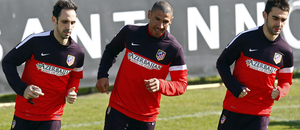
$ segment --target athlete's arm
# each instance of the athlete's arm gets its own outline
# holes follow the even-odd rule
[[[70,72],[70,76],[68,81],[67,88],[66,93],[67,91],[66,95],[68,95],[68,91],[72,88],[75,87],[75,92],[77,93],[78,91],[80,80],[81,79],[83,78],[83,67],[78,67],[80,68],[75,68]]]
[[[241,44],[238,43],[242,43],[241,40],[242,39],[238,36],[235,38],[234,38],[224,50],[221,54],[219,58],[217,59],[216,66],[219,73],[224,83],[227,88],[234,96],[238,98],[242,92],[242,97],[245,96],[243,92],[244,89],[246,93],[246,87],[243,85],[238,81],[235,78],[232,74],[230,68],[230,67],[233,63],[233,62],[239,58],[242,50]]]
[[[167,96],[175,96],[183,94],[186,90],[188,84],[187,81],[187,67],[185,61],[183,49],[180,47],[177,52],[172,63],[170,65],[169,69],[171,80],[172,81],[167,81],[163,79],[158,79],[159,81],[159,92]]]
[[[278,96],[275,98],[271,97],[276,100],[280,100],[280,98],[284,97],[288,93],[290,89],[290,85],[292,84],[292,78],[294,67],[294,60],[293,62],[294,57],[292,51],[289,53],[285,54],[284,63],[283,67],[278,71],[278,81],[277,88],[276,86],[277,91],[271,93],[274,94],[274,93],[276,94],[278,90]]]
[[[80,58],[80,59],[75,68],[70,72],[69,77],[69,78],[66,90],[66,100],[68,103],[72,104],[76,101],[77,97],[77,93],[79,88],[80,79],[84,78],[83,77],[83,70],[84,58],[84,54],[82,51],[82,57],[77,57]]]
[[[125,43],[126,31],[128,27],[129,26],[124,26],[120,31],[112,40],[109,44],[107,44],[102,56],[99,66],[98,71],[97,79],[104,78],[108,78],[108,72],[109,70],[116,61],[116,58],[119,53],[124,50],[125,46]]]
[[[24,92],[28,85],[24,82],[21,79],[17,71],[17,66],[19,66],[23,63],[28,59],[30,59],[33,53],[33,43],[34,43],[32,39],[28,38],[25,39],[25,40],[20,43],[14,48],[3,58],[2,65],[3,71],[9,84],[11,87],[18,95],[23,96]]]
[[[160,86],[159,91],[160,92],[164,95],[169,96],[175,96],[183,94],[186,90],[188,84],[187,81],[187,72],[186,65],[181,65],[183,66],[177,66],[178,68],[178,70],[174,70],[170,71],[170,73],[171,81],[167,81],[162,79],[159,79]]]

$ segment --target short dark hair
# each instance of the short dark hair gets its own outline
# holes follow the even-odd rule
[[[264,12],[265,11],[268,15],[270,11],[271,13],[271,10],[273,7],[277,7],[284,11],[288,11],[289,13],[289,3],[285,0],[268,0],[266,4]]]
[[[159,1],[155,2],[151,10],[151,12],[153,12],[157,10],[160,10],[164,12],[162,13],[171,13],[172,17],[173,15],[173,8],[171,4],[169,2],[165,1]]]
[[[63,9],[74,9],[76,13],[77,7],[73,1],[71,0],[58,0],[56,4],[54,5],[52,13],[55,18],[56,16],[57,20],[60,15],[61,13],[62,8]]]

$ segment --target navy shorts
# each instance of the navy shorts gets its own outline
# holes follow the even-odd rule
[[[156,122],[144,122],[136,120],[127,116],[120,112],[109,106],[108,107],[106,111],[105,123],[104,130],[154,130]]]
[[[218,130],[268,130],[269,121],[269,117],[263,116],[259,116],[251,115],[236,113],[223,109],[221,116],[219,121]]]
[[[11,130],[60,130],[61,126],[61,121],[59,120],[43,121],[32,121],[23,119],[16,116],[14,116],[12,123]]]

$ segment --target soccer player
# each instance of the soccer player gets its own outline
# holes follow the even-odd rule
[[[223,108],[218,127],[219,130],[268,130],[269,118],[274,100],[278,100],[283,97],[289,92],[290,86],[292,84],[293,62],[293,55],[291,47],[287,43],[280,34],[289,14],[289,3],[285,0],[268,0],[263,13],[264,21],[265,21],[263,25],[238,34],[226,47],[218,59],[216,64],[219,73],[227,89],[226,95],[223,104]],[[232,74],[231,75],[230,67],[235,61],[235,66]],[[277,86],[273,85],[277,76],[278,82]]]
[[[97,90],[101,92],[108,92],[108,71],[111,67],[119,53],[125,49],[126,51],[115,82],[110,98],[109,104],[106,113],[104,130],[118,130],[122,129],[135,130],[154,130],[156,120],[159,113],[161,94],[168,96],[174,96],[183,94],[186,90],[187,86],[187,70],[182,47],[174,37],[167,30],[173,19],[173,9],[169,2],[163,1],[158,1],[153,5],[152,9],[148,11],[148,18],[150,21],[147,25],[143,26],[125,25],[106,47],[101,60],[98,72],[98,80],[96,84]],[[170,71],[171,81],[166,81],[166,77]]]
[[[76,11],[78,7],[70,0],[60,0],[53,6],[53,12],[52,21],[54,25],[54,30],[44,32],[30,35],[9,52],[4,58],[2,64],[5,75],[9,84],[17,94],[15,110],[11,130],[59,130],[61,126],[61,119],[66,101],[72,105],[76,100],[79,83],[83,76],[84,49],[74,42],[70,36],[75,24],[77,15]],[[24,70],[21,79],[16,69],[16,67],[23,63],[25,62]]]

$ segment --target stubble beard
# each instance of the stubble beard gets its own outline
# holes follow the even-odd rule
[[[58,33],[60,36],[62,40],[68,39],[70,36],[65,35],[64,32],[64,31],[68,31],[69,30],[65,30],[63,31],[58,28],[58,25],[57,28]]]
[[[268,18],[266,23],[269,33],[274,36],[278,36],[279,35],[281,31],[278,32],[274,31],[274,28],[275,26],[270,25],[268,20]],[[279,26],[278,28],[280,28]]]

